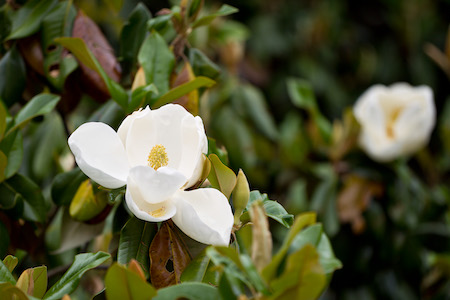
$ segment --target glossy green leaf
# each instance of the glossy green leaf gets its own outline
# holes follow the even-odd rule
[[[250,219],[248,211],[251,205],[254,201],[262,201],[267,216],[275,220],[284,226],[289,228],[293,223],[294,219],[293,215],[287,213],[287,212],[281,204],[268,198],[267,194],[262,194],[258,191],[251,191],[249,200],[247,204],[246,210],[241,217],[241,221],[245,222]]]
[[[216,79],[220,75],[221,71],[220,67],[209,59],[205,54],[198,49],[192,48],[189,51],[189,60],[193,70],[194,74],[199,77],[202,76],[207,77],[212,79]]]
[[[183,272],[181,278],[181,282],[201,282],[214,285],[218,285],[218,279],[219,273],[215,270],[214,265],[211,261],[210,257],[206,253],[206,247],[195,259],[190,262]]]
[[[108,300],[141,300],[152,299],[156,295],[156,291],[154,287],[142,279],[135,273],[116,263],[109,268],[105,278],[105,287],[106,295]]]
[[[47,210],[45,201],[39,186],[30,179],[20,174],[17,174],[3,182],[3,185],[12,193],[16,194],[16,197],[21,197],[24,201],[24,208],[23,217],[28,220],[32,221],[41,222],[41,223],[45,222],[47,214]]]
[[[215,81],[206,77],[199,76],[188,82],[180,85],[172,89],[165,94],[160,97],[153,106],[156,108],[171,102],[199,88],[204,87],[212,87],[215,83]]]
[[[110,258],[110,254],[103,252],[98,252],[96,253],[85,253],[76,255],[73,263],[69,269],[63,275],[46,293],[43,298],[45,300],[54,300],[61,299],[65,294],[69,294],[73,292],[77,287],[79,283],[81,278],[85,272],[98,266],[103,263]]]
[[[212,138],[208,137],[208,156],[211,154],[216,154],[223,164],[228,165],[229,161],[228,156],[228,154],[225,148],[222,147],[222,148],[217,147],[216,140]]]
[[[0,74],[2,74],[2,80],[0,80],[0,97],[8,107],[15,103],[19,102],[22,98],[22,94],[25,88],[26,82],[26,70],[25,63],[17,47],[13,46],[0,60]]]
[[[67,172],[58,174],[54,179],[52,184],[51,193],[52,198],[54,203],[60,206],[69,205],[71,201],[78,189],[78,188],[83,181],[87,179],[86,175],[78,168],[76,168]]]
[[[5,137],[3,141],[0,144],[0,149],[7,157],[8,162],[5,171],[5,179],[9,178],[18,172],[22,162],[23,154],[23,142],[22,133],[18,130]]]
[[[170,75],[172,72],[175,62],[174,56],[171,50],[163,38],[156,32],[152,32],[144,41],[138,53],[138,60],[144,71],[147,85],[153,83],[158,90],[160,95],[163,95],[169,91],[169,85]]]
[[[65,80],[69,74],[73,72],[77,68],[78,64],[73,56],[63,56],[63,47],[55,43],[54,39],[65,36],[71,36],[73,23],[77,14],[76,8],[71,1],[62,1],[56,5],[48,15],[42,20],[41,40],[42,48],[45,54],[43,63],[44,67],[44,71],[47,79],[55,88],[62,92]]]
[[[14,268],[17,266],[18,262],[18,258],[14,256],[10,255],[7,255],[3,260],[3,264],[7,267],[10,272],[13,272]]]
[[[19,112],[16,116],[14,120],[14,125],[8,131],[7,135],[33,118],[42,115],[46,114],[53,110],[60,99],[60,96],[55,95],[51,94],[42,93],[32,98]]]
[[[157,231],[156,224],[143,221],[134,217],[126,223],[121,232],[117,257],[117,261],[122,264],[127,264],[131,259],[135,259],[139,263],[147,278],[149,275],[149,268],[150,264],[149,255],[149,250],[150,244]]]
[[[128,96],[124,89],[116,82],[109,77],[103,69],[98,61],[89,49],[81,38],[62,37],[54,40],[55,42],[60,44],[72,52],[72,53],[78,60],[89,68],[97,72],[101,76],[107,87],[110,94],[114,101],[118,103],[122,108],[126,109],[128,102]]]
[[[17,281],[16,286],[18,287],[27,294],[34,297],[39,298],[43,297],[47,289],[47,266],[38,266],[40,267],[31,268],[24,271],[22,273]]]
[[[232,14],[238,12],[238,9],[234,7],[225,4],[221,6],[219,10],[212,14],[207,15],[202,17],[195,21],[192,25],[193,28],[197,28],[197,27],[209,25],[215,18]]]
[[[4,261],[0,261],[0,282],[8,282],[14,285],[16,284],[16,280],[15,279],[11,273],[9,269],[3,262]]]
[[[151,84],[149,85],[139,87],[133,91],[132,91],[130,104],[129,102],[128,107],[128,112],[132,112],[139,108],[144,107],[145,105],[150,103],[151,101],[152,96],[155,95],[159,94],[157,89],[155,85]]]
[[[271,281],[271,287],[273,290],[273,299],[296,299],[315,300],[321,295],[326,283],[325,275],[319,263],[318,255],[315,249],[312,245],[307,245],[300,250],[288,256],[285,269],[280,277]]]
[[[172,286],[158,290],[157,296],[152,299],[157,300],[175,300],[179,299],[200,300],[220,299],[219,293],[217,289],[210,285],[203,283],[191,282],[187,283],[188,282]]]
[[[3,299],[25,300],[29,300],[29,296],[28,298],[23,291],[9,282],[3,282],[5,283],[0,283],[0,295],[1,295]]]
[[[316,214],[311,212],[298,215],[295,219],[294,223],[291,227],[281,247],[278,251],[273,257],[272,261],[262,270],[262,275],[266,282],[270,282],[276,275],[279,266],[285,257],[288,252],[290,246],[295,237],[301,230],[307,226],[314,224],[316,221]]]
[[[30,35],[36,32],[39,28],[42,20],[57,2],[56,0],[31,0],[14,13],[12,17],[12,26],[10,35],[7,38],[7,40],[22,38]]]
[[[214,154],[210,154],[209,156],[212,166],[210,174],[208,178],[213,188],[219,189],[227,198],[229,198],[236,184],[236,175],[232,170],[222,163],[218,156]]]
[[[147,24],[148,20],[152,17],[150,12],[144,4],[138,3],[129,16],[127,21],[123,27],[120,36],[120,48],[119,52],[121,59],[121,64],[123,68],[123,72],[127,74],[131,71],[137,60],[137,55],[139,51],[139,48],[144,40],[147,32]]]

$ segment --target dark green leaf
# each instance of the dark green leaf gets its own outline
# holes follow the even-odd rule
[[[293,104],[298,107],[306,110],[309,112],[313,112],[317,110],[317,105],[313,90],[311,84],[307,81],[299,79],[292,79],[292,78],[287,81],[287,84],[289,95]]]
[[[30,179],[20,174],[17,174],[2,183],[11,192],[16,194],[16,197],[20,196],[24,201],[24,208],[23,217],[28,220],[32,221],[41,222],[45,222],[47,214],[47,209],[45,201],[39,186]]]
[[[152,32],[143,43],[138,54],[138,60],[144,70],[147,85],[153,83],[156,87],[160,95],[167,93],[169,89],[169,81],[171,73],[175,63],[174,55],[163,38],[156,32]]]
[[[25,88],[26,80],[26,70],[24,60],[15,46],[14,46],[0,59],[0,74],[2,74],[2,80],[0,80],[0,97],[8,107],[22,99],[22,94]]]
[[[10,18],[11,12],[11,8],[5,5],[0,8],[0,54],[2,54],[3,55],[5,50],[3,42],[10,33],[11,27],[11,22]]]
[[[218,65],[211,61],[204,53],[197,49],[191,48],[189,51],[189,60],[193,70],[195,76],[204,76],[212,79],[216,79],[220,74],[221,71]]]
[[[210,257],[206,255],[206,248],[193,260],[191,262],[186,268],[182,274],[181,279],[182,282],[203,282],[209,284],[217,285],[219,273],[214,270],[214,265],[211,261]]]
[[[208,284],[192,282],[193,283],[184,283],[177,285],[165,288],[158,290],[157,296],[152,299],[156,300],[175,300],[179,299],[200,300],[220,299],[218,290],[214,287]]]
[[[14,121],[14,125],[8,131],[7,135],[33,118],[37,116],[43,115],[48,113],[53,110],[56,105],[60,100],[60,96],[55,95],[51,94],[42,93],[32,98],[19,112],[16,116]]]
[[[69,205],[77,190],[80,184],[88,178],[84,174],[78,167],[68,172],[58,174],[54,179],[52,184],[51,195],[54,203],[58,205],[58,206]]]
[[[135,273],[116,263],[109,268],[105,278],[105,287],[106,295],[108,300],[138,300],[155,299],[156,291],[151,285],[142,279]]]
[[[36,32],[39,28],[42,20],[57,2],[57,0],[31,0],[14,13],[12,17],[12,27],[10,35],[7,38],[8,40],[22,38],[30,35]]]
[[[250,281],[254,287],[258,292],[260,292],[265,295],[269,295],[269,290],[267,285],[261,277],[252,260],[249,256],[245,254],[241,254],[240,257],[243,267],[244,267]]]
[[[8,268],[3,262],[4,261],[0,261],[0,282],[8,282],[14,285],[16,284],[16,281]]]
[[[5,171],[7,166],[8,160],[5,154],[0,150],[0,182],[2,182],[5,178]],[[1,203],[0,205],[1,207]]]
[[[72,52],[72,53],[78,60],[89,68],[97,72],[102,78],[106,85],[111,96],[122,108],[126,109],[128,102],[128,96],[124,89],[116,82],[109,77],[103,69],[98,61],[86,45],[84,41],[80,38],[62,37],[54,40],[55,42],[60,44]]]
[[[2,221],[0,221],[0,238],[1,236],[0,243],[0,257],[2,257],[7,254],[8,249],[10,241],[9,234],[9,233],[5,225],[4,225]],[[15,265],[11,257],[11,256],[7,256],[3,261],[3,262],[11,273],[17,263],[17,257]]]
[[[330,177],[321,182],[316,189],[313,194],[310,208],[313,210],[318,212],[322,219],[326,233],[331,236],[335,235],[339,229],[339,222],[336,202],[337,200],[336,192],[337,186],[337,179],[333,177]]]
[[[18,172],[22,162],[23,154],[23,144],[22,133],[18,130],[5,137],[3,141],[0,144],[0,149],[7,157],[8,163],[5,170],[5,179],[9,178]]]
[[[140,265],[144,272],[147,278],[149,275],[149,268],[150,264],[149,257],[149,250],[150,244],[157,231],[156,224],[143,221],[133,217],[126,223],[121,232],[117,257],[117,261],[122,264],[127,264],[131,259],[135,259]]]
[[[151,99],[153,95],[157,95],[158,91],[155,85],[154,84],[150,84],[150,85],[143,86],[136,88],[133,92],[132,90],[131,100],[129,104],[128,105],[128,112],[132,112],[141,107],[145,107],[145,104],[149,104]]]
[[[110,254],[103,252],[98,252],[96,253],[85,253],[76,255],[73,263],[67,272],[48,290],[43,299],[46,300],[54,300],[61,299],[65,294],[69,294],[73,292],[77,287],[81,278],[85,272],[91,269],[95,268],[110,258]]]
[[[232,14],[238,12],[238,9],[234,7],[225,4],[224,3],[219,10],[212,14],[207,15],[200,18],[193,23],[192,27],[195,28],[202,26],[205,26],[210,24],[215,18]]]
[[[7,111],[4,106],[2,102],[0,100],[0,141],[2,140],[5,132],[7,123],[6,121],[7,115]]]
[[[137,55],[140,47],[145,38],[147,31],[147,24],[148,20],[152,17],[150,12],[144,4],[138,3],[130,15],[127,22],[122,29],[120,36],[120,50],[121,64],[123,67],[123,73],[127,74],[131,71],[137,60]]]

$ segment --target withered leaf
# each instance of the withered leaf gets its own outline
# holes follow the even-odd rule
[[[82,38],[86,45],[96,58],[108,76],[115,81],[119,82],[121,75],[121,69],[113,50],[109,43],[99,28],[93,21],[80,10],[75,19],[72,32],[72,37]],[[83,64],[79,64],[83,74],[81,77],[83,89],[84,91],[96,100],[102,102],[109,99],[110,95],[106,85],[99,74]]]
[[[344,185],[338,196],[337,203],[339,218],[342,223],[351,223],[353,232],[357,234],[363,232],[365,225],[365,221],[362,214],[367,208],[370,202],[373,197],[381,195],[382,191],[382,186],[378,183],[370,181],[356,175],[350,175],[344,179]]]
[[[180,283],[180,278],[182,273],[191,260],[189,253],[173,225],[166,221],[161,225],[160,229],[154,238],[149,248],[150,264],[150,276],[152,285],[157,289]]]

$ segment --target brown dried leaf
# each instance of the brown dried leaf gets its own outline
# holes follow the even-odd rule
[[[27,63],[34,71],[43,76],[44,76],[43,54],[42,49],[38,35],[33,35],[28,37],[18,40],[17,44],[19,50]]]
[[[71,36],[81,38],[86,44],[86,45],[96,58],[108,76],[117,82],[119,82],[121,75],[120,65],[115,57],[113,49],[97,25],[87,16],[80,10],[79,11],[77,16],[75,19]],[[109,99],[110,95],[105,83],[98,73],[84,65],[80,63],[80,67],[83,73],[81,77],[84,91],[96,100],[102,102]]]
[[[381,195],[382,191],[382,186],[378,183],[372,182],[356,175],[349,175],[344,181],[344,186],[338,196],[337,202],[339,218],[342,223],[351,223],[353,232],[357,234],[361,233],[365,227],[365,221],[362,214],[367,208],[372,198]]]
[[[272,258],[272,237],[269,228],[268,219],[261,201],[253,202],[250,208],[250,214],[251,220],[253,224],[252,231],[252,253],[251,257],[257,269],[260,271],[269,264]]]
[[[195,90],[173,101],[173,103],[182,105],[184,107],[190,112],[194,115],[198,115],[198,103],[199,99],[198,90]],[[189,63],[190,62],[185,62],[185,64],[180,72],[176,76],[172,81],[171,86],[173,88],[193,80],[195,79],[195,76]]]
[[[131,259],[128,265],[128,270],[129,270],[135,273],[144,281],[146,281],[145,275],[139,263],[135,259]]]
[[[175,231],[175,230],[168,222],[164,222],[155,236],[149,248],[150,262],[150,276],[152,285],[157,289],[180,283],[180,278],[182,273],[191,260],[189,253],[181,239]]]

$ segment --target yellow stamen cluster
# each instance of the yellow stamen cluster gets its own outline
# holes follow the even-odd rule
[[[156,218],[157,218],[161,217],[165,215],[165,208],[163,205],[162,207],[153,211],[149,212],[150,215]]]
[[[149,166],[156,170],[161,167],[163,166],[167,166],[169,161],[169,159],[166,150],[164,146],[160,144],[158,144],[153,147],[150,152],[148,158],[148,166]]]
[[[386,133],[388,137],[388,138],[392,139],[395,137],[394,134],[394,126],[396,121],[402,110],[402,108],[396,108],[389,116],[387,122],[386,129]]]

